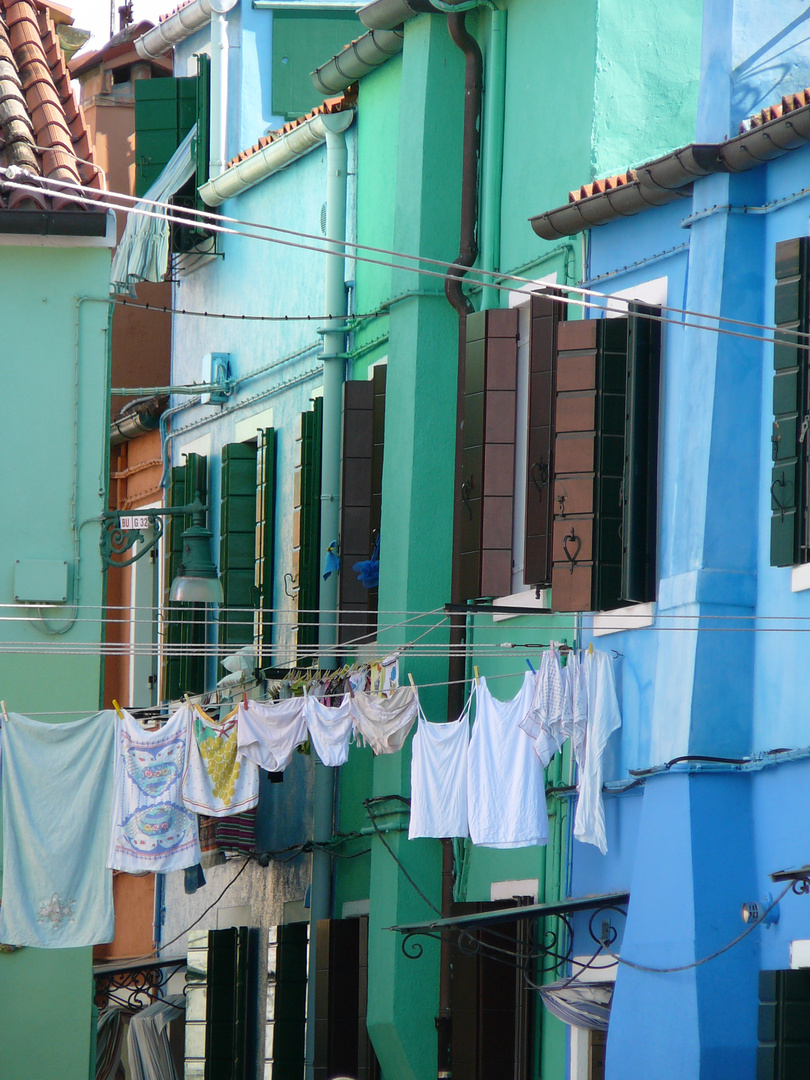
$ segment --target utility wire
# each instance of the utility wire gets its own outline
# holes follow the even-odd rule
[[[563,302],[584,309],[605,310],[605,301],[615,300],[623,305],[628,305],[628,298],[570,286],[544,285],[516,275],[497,274],[498,281],[474,282],[496,290],[510,293],[516,290],[499,282],[508,280],[532,286],[534,291],[562,301],[561,292],[598,296],[599,303],[569,297]],[[742,324],[763,328],[770,334],[779,334],[779,338],[746,333],[679,319],[673,319],[647,311],[637,311],[634,316],[648,321],[707,331],[721,335],[756,341],[765,344],[773,344],[793,338],[808,337],[807,333],[763,324]],[[470,279],[466,269],[455,263],[448,263],[395,252],[395,257],[434,262],[446,267],[446,273],[358,255],[354,255],[354,260],[444,280],[449,276],[457,280]],[[283,246],[328,255],[334,255],[334,246],[344,246],[346,242],[326,239],[322,241],[333,246],[326,248],[229,228],[210,222],[205,227],[211,232],[261,240]],[[199,224],[191,211],[157,212],[134,207],[130,212],[187,226]],[[6,179],[3,184],[16,190],[49,193],[46,184],[25,184]],[[91,206],[120,209],[116,204],[85,196],[73,195],[74,200]],[[736,324],[741,321],[703,312],[691,312],[692,317]],[[661,310],[686,314],[688,309],[672,308],[666,305],[655,305]],[[795,347],[810,352],[810,343],[796,340]],[[494,275],[493,271],[471,271]]]

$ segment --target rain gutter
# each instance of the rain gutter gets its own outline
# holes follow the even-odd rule
[[[422,13],[436,13],[439,9],[429,0],[375,0],[360,9],[357,14],[361,22],[371,30],[391,30]]]
[[[310,73],[314,87],[328,96],[343,92],[356,81],[383,64],[391,57],[401,52],[404,44],[404,34],[401,30],[372,30],[349,44],[339,53]]]
[[[266,147],[227,169],[221,175],[212,178],[199,188],[199,194],[207,206],[216,207],[226,200],[246,191],[327,141],[327,134],[343,132],[350,126],[354,118],[354,110],[348,109],[340,112],[318,113],[270,143]]]
[[[165,409],[168,402],[168,397],[164,395],[155,395],[129,403],[124,412],[111,422],[110,433],[110,445],[115,446],[136,438],[141,435],[158,429],[160,415]]]
[[[623,217],[637,214],[651,206],[662,205],[691,195],[693,181],[711,174],[746,172],[810,142],[810,104],[788,112],[774,120],[756,126],[732,139],[717,144],[691,144],[633,170],[632,180],[530,218],[532,228],[542,239],[553,240]]]
[[[181,8],[135,41],[134,46],[139,55],[146,60],[155,60],[211,22],[212,18],[223,15],[234,7],[238,0],[193,0],[193,2]]]

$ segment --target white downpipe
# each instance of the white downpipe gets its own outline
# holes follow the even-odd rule
[[[136,52],[145,60],[157,59],[210,22],[214,14],[224,14],[235,6],[237,0],[193,0],[193,2],[183,7],[135,41]]]
[[[352,123],[354,116],[353,109],[340,112],[315,115],[239,163],[224,171],[217,177],[200,187],[199,194],[207,206],[216,207],[226,200],[242,193],[327,141],[327,132],[345,131]]]
[[[210,120],[209,181],[223,174],[228,158],[227,149],[228,82],[229,72],[229,47],[226,14],[218,9],[211,17]]]

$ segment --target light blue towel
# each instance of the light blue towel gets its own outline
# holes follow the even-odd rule
[[[112,941],[114,933],[112,876],[105,864],[111,828],[115,734],[114,712],[103,712],[66,724],[42,723],[12,712],[3,727],[2,796],[3,818],[3,895],[0,910],[0,942],[46,948],[70,948]]]

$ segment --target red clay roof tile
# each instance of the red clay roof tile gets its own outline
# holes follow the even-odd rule
[[[326,115],[343,111],[355,107],[357,96],[356,87],[351,87],[342,96],[326,99],[323,103],[304,115],[286,123],[278,130],[271,132],[259,139],[257,143],[241,152],[228,162],[227,169],[244,161],[303,124],[318,115]]]

